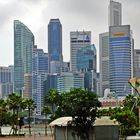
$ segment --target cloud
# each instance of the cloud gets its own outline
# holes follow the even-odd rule
[[[9,25],[10,20],[16,17],[24,15],[25,11],[27,11],[27,9],[15,1],[14,2],[2,4],[0,4],[0,22],[1,20],[0,25],[1,27],[5,27],[8,23]]]
[[[51,18],[59,18],[62,24],[63,32],[63,45],[64,59],[69,60],[70,52],[70,34],[69,36],[70,31],[83,30],[88,30],[92,31],[92,39],[93,37],[92,43],[96,43],[95,44],[98,51],[99,45],[98,46],[99,38],[100,33],[108,31],[108,10],[109,0],[52,0],[4,0],[0,2],[0,27],[1,35],[0,35],[2,42],[0,45],[6,47],[6,51],[13,45],[13,20],[16,19],[20,20],[22,22],[34,33],[36,42],[39,48],[42,48],[46,50],[47,46],[47,25]],[[134,34],[135,44],[136,47],[140,46],[139,41],[139,31],[140,19],[139,21],[140,14],[139,10],[140,4],[140,0],[115,0],[122,3],[123,20],[123,24],[130,24]],[[5,49],[3,48],[1,52]]]

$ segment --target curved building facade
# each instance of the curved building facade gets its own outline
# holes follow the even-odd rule
[[[21,92],[24,85],[24,74],[26,73],[31,74],[32,72],[32,54],[34,43],[34,36],[30,30],[29,30],[27,26],[26,26],[21,22],[18,20],[14,20],[14,73],[15,71],[14,78],[14,91],[19,93]]]

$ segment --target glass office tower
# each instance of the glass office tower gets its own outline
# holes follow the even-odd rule
[[[77,54],[76,56],[77,60],[76,64],[77,62],[77,70],[84,73],[84,88],[87,90],[91,91],[96,92],[96,77],[97,79],[96,74],[97,74],[96,71],[97,66],[96,65],[96,49],[94,44],[92,45],[88,45],[90,46],[83,47],[77,50]]]
[[[91,32],[89,31],[72,31],[74,32],[70,32],[70,69],[72,72],[76,72],[78,71],[77,68],[77,62],[76,64],[77,59],[76,54],[77,54],[77,50],[81,48],[86,46],[91,45]]]
[[[57,61],[61,62],[63,61],[62,52],[62,26],[59,19],[50,19],[50,21],[48,25],[48,54],[49,68],[49,72],[51,71],[50,69],[50,65],[51,61]]]
[[[109,66],[110,78],[110,87],[111,91],[116,93],[117,96],[126,96],[126,95],[131,93],[131,89],[129,83],[128,85],[128,80],[132,77],[133,69],[133,65],[132,61],[133,57],[133,46],[131,34],[129,25],[124,25],[120,26],[111,26],[109,29]]]
[[[32,79],[32,97],[35,102],[36,106],[37,106],[36,109],[37,114],[41,114],[41,110],[43,106],[44,98],[44,89],[43,84],[44,80],[48,79],[47,78],[48,70],[48,54],[46,53],[44,53],[43,49],[38,49],[36,48],[38,47],[34,48],[33,53],[33,62]]]
[[[21,93],[22,89],[24,85],[24,74],[26,73],[31,74],[32,72],[32,52],[34,44],[34,37],[33,33],[29,30],[27,26],[26,26],[21,22],[19,20],[15,20],[14,23],[14,74],[14,91],[20,93]]]

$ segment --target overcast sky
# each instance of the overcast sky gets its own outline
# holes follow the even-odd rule
[[[31,30],[35,37],[35,44],[40,48],[44,49],[45,52],[48,52],[47,47],[47,26],[51,18],[59,18],[61,22],[62,26],[63,34],[63,56],[65,61],[70,61],[70,31],[83,30],[87,30],[92,32],[92,41],[95,45],[97,50],[97,56],[99,53],[99,34],[108,31],[108,10],[109,0],[0,0],[0,66],[7,66],[13,64],[14,59],[13,55],[14,51],[13,30],[13,20],[19,20],[22,22]],[[122,3],[122,20],[123,24],[130,24],[133,31],[133,35],[135,42],[135,48],[140,48],[140,43],[139,39],[140,33],[140,0],[115,0]]]

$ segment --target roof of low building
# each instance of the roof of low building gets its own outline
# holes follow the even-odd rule
[[[98,117],[95,121],[94,126],[109,125],[118,125],[118,122],[116,120],[112,120],[107,116],[99,118]],[[50,123],[49,125],[50,127],[57,126],[67,126],[68,124],[68,122],[72,121],[72,117],[61,117],[59,118],[58,118]]]

